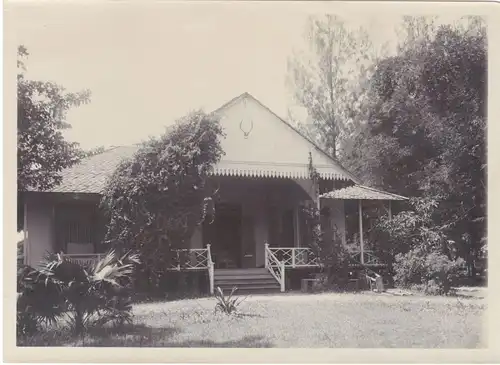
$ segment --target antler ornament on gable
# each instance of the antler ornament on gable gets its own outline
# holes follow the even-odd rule
[[[243,128],[243,124],[245,120],[246,119],[242,119],[240,122],[240,126],[239,126],[241,131],[243,132],[245,140],[248,137],[250,133],[253,129],[253,121],[254,120],[250,119],[250,125],[249,129],[245,130]],[[244,106],[246,110],[246,100],[243,101],[244,105]]]

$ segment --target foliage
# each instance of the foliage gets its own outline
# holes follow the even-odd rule
[[[18,338],[34,334],[43,325],[55,323],[57,319],[61,316],[64,310],[64,304],[59,289],[54,282],[45,279],[40,272],[28,266],[19,266],[17,273],[17,334]]]
[[[215,311],[220,311],[224,313],[229,315],[231,314],[235,314],[238,310],[239,305],[243,302],[245,298],[237,298],[239,297],[234,298],[233,296],[237,289],[238,288],[234,287],[228,296],[224,296],[222,289],[219,287],[217,287],[214,296],[217,302],[215,307]]]
[[[359,103],[366,89],[364,82],[370,73],[370,66],[377,57],[365,29],[350,30],[340,17],[328,14],[323,16],[312,16],[308,19],[305,36],[308,47],[300,52],[296,52],[288,61],[288,83],[293,95],[293,101],[305,109],[311,122],[301,127],[310,135],[334,157],[336,157],[339,137],[343,134],[349,133],[355,120]]]
[[[466,260],[472,275],[474,260],[479,254],[486,228],[486,146],[485,142],[486,124],[487,52],[486,28],[481,18],[468,18],[457,24],[436,26],[430,19],[406,17],[403,24],[402,39],[396,55],[379,60],[376,65],[376,70],[370,78],[369,89],[362,106],[362,114],[365,122],[344,146],[341,159],[345,166],[367,183],[408,196],[430,197],[440,202],[432,219],[457,246],[458,254]]]
[[[402,211],[390,218],[387,216],[381,216],[377,221],[373,230],[374,236],[383,249],[392,256],[398,253],[404,253],[415,247],[423,247],[430,250],[439,250],[453,258],[456,250],[454,242],[448,239],[445,233],[447,227],[436,224],[435,217],[438,212],[439,203],[435,200],[430,198],[410,198],[409,203],[410,209]]]
[[[19,46],[17,65],[18,70],[17,79],[17,189],[18,193],[17,226],[18,231],[22,230],[23,222],[24,206],[21,192],[31,189],[35,190],[39,189],[46,190],[61,182],[61,170],[74,164],[80,159],[80,150],[77,143],[65,141],[62,131],[72,127],[65,120],[66,114],[69,109],[89,102],[90,94],[88,90],[76,93],[69,93],[62,87],[52,82],[36,81],[27,79],[25,73],[26,69],[24,61],[29,54],[25,46]]]
[[[440,295],[449,293],[452,287],[458,278],[464,263],[463,259],[452,260],[447,256],[441,253],[435,251],[429,252],[420,248],[415,248],[404,254],[397,254],[395,260],[395,281],[398,286],[409,288],[417,288],[422,290],[428,294]]]
[[[412,210],[405,210],[398,213],[391,219],[385,216],[380,218],[375,227],[380,245],[379,249],[383,251],[381,256],[389,262],[390,266],[394,268],[396,285],[404,287],[419,286],[426,292],[433,294],[439,294],[448,293],[452,285],[457,278],[460,270],[463,266],[463,260],[457,257],[456,246],[453,241],[449,240],[446,234],[446,228],[436,224],[435,216],[438,211],[439,206],[436,201],[428,198],[411,198],[410,203]]]
[[[130,249],[140,253],[142,262],[140,272],[145,283],[158,286],[162,277],[172,262],[171,251],[175,249],[186,247],[195,228],[211,213],[206,207],[210,205],[211,187],[207,185],[208,174],[224,153],[219,142],[223,132],[219,122],[212,116],[197,110],[182,118],[162,136],[145,142],[132,159],[122,162],[108,181],[100,204],[108,218],[106,241],[116,247]]]
[[[44,324],[53,324],[59,319],[66,318],[76,334],[82,334],[89,326],[109,323],[122,324],[126,322],[131,322],[130,305],[128,288],[130,283],[134,268],[140,262],[137,254],[127,253],[119,258],[114,251],[110,251],[100,260],[90,267],[86,267],[59,254],[51,256],[37,269],[26,266],[19,269],[18,274],[18,300],[17,307],[18,335],[27,335],[40,328]]]
[[[84,91],[77,93],[67,93],[63,87],[51,82],[36,81],[28,80],[24,75],[25,67],[23,61],[28,54],[27,49],[20,45],[18,49],[17,100],[18,104],[17,126],[18,134],[18,154],[17,173],[18,191],[24,191],[28,189],[48,189],[61,181],[61,170],[72,165],[78,161],[80,151],[77,143],[66,142],[61,131],[71,127],[64,120],[68,109],[89,102],[90,92]]]

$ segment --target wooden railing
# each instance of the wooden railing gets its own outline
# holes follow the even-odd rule
[[[181,249],[173,250],[173,253],[169,270],[207,270],[212,262],[211,257],[209,246],[207,248],[191,249]]]
[[[94,264],[105,256],[105,254],[62,254],[63,257],[71,260],[76,262],[81,265],[85,266],[89,266]]]
[[[309,248],[295,247],[290,247],[286,248],[280,247],[268,247],[269,251],[277,258],[277,260],[284,263],[285,267],[290,268],[311,267],[315,267],[319,266],[318,260],[314,254],[313,250]]]
[[[274,255],[279,262],[283,262],[286,268],[295,268],[318,267],[320,266],[319,261],[314,252],[311,248],[303,247],[270,247],[267,245],[267,249]],[[361,251],[354,251],[349,254],[353,262],[353,267],[357,263],[372,267],[384,266],[384,263],[371,251],[363,251],[363,260],[361,260]]]
[[[268,243],[265,243],[265,267],[269,270],[273,277],[277,280],[280,285],[281,292],[285,292],[285,262],[278,259],[273,252],[269,247]]]

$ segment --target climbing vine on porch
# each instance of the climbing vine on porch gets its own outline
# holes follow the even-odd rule
[[[307,232],[309,232],[309,245],[314,252],[323,270],[324,285],[329,288],[333,286],[342,287],[347,283],[348,267],[348,254],[340,239],[336,226],[332,225],[330,219],[330,208],[321,206],[320,200],[316,203],[309,206],[303,207],[302,212],[306,221]],[[315,189],[315,193],[319,195],[319,184],[321,177],[314,165],[311,153],[309,153],[309,170],[310,178]]]
[[[143,281],[157,286],[160,280],[171,265],[173,249],[186,248],[195,229],[206,217],[212,215],[211,197],[213,192],[207,183],[207,177],[214,165],[220,160],[224,153],[220,142],[225,135],[217,119],[200,111],[193,112],[182,118],[161,136],[145,142],[130,160],[122,162],[108,181],[100,204],[104,210],[108,219],[106,242],[110,245],[122,248],[137,250],[141,255],[142,271],[145,275]]]

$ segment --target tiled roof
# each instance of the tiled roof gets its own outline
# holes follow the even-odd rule
[[[51,192],[70,193],[101,193],[105,186],[106,180],[113,172],[123,159],[131,158],[138,149],[138,146],[133,145],[131,146],[121,146],[112,148],[103,152],[84,159],[79,163],[67,169],[63,170],[62,175],[62,183],[50,190]]]
[[[327,193],[321,195],[320,198],[327,199],[358,200],[408,200],[408,198],[398,195],[386,192],[372,188],[360,185],[356,185],[348,187],[337,190],[334,190]]]
[[[260,129],[253,132],[255,139],[244,139],[238,126],[239,124],[241,109],[233,109],[233,115],[226,122],[233,132],[233,141],[228,141],[229,135],[224,139],[226,155],[214,169],[214,174],[220,176],[266,177],[283,178],[294,178],[305,179],[309,178],[309,173],[307,161],[307,150],[312,151],[314,158],[314,166],[322,178],[332,180],[348,180],[356,182],[355,178],[338,163],[307,138],[251,95],[244,93],[218,109],[213,113],[220,113],[237,103],[246,99],[250,102],[254,101],[254,105],[259,105],[264,109],[255,108],[245,109],[243,113],[256,113],[256,122],[260,123]],[[87,158],[62,172],[62,183],[48,191],[62,193],[101,193],[104,189],[107,180],[122,160],[131,158],[138,149],[139,145],[115,147],[96,155]],[[275,135],[285,133],[286,138],[276,139]],[[283,146],[276,144],[283,140],[287,142]],[[264,143],[266,137],[272,139]],[[277,127],[269,130],[270,126]]]
[[[62,183],[47,191],[62,193],[94,193],[98,194],[102,192],[105,186],[107,179],[124,159],[131,158],[138,149],[138,146],[121,146],[112,148],[101,153],[84,159],[79,163],[62,171]],[[308,166],[300,164],[295,165],[285,164],[265,164],[256,162],[252,163],[244,162],[238,162],[223,160],[214,167],[214,175],[223,176],[260,177],[289,178],[303,178],[305,179],[309,177]],[[322,177],[326,179],[335,179],[339,177],[330,171],[332,169],[328,166],[315,166]]]

